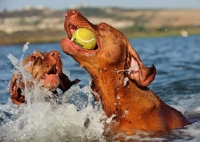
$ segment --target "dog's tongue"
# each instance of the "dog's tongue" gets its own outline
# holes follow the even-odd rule
[[[73,33],[77,30],[77,27],[73,26],[71,26],[69,30],[71,34],[72,37]]]
[[[70,31],[72,34],[73,34],[76,29],[75,28],[71,28]]]
[[[43,85],[45,88],[49,88],[50,91],[53,91],[58,87],[59,83],[59,76],[54,74],[49,74],[51,75],[45,75],[44,80],[43,78],[44,83],[43,81]]]

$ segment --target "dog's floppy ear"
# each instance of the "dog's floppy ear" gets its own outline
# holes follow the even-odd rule
[[[60,83],[58,87],[59,88],[64,92],[69,89],[72,85],[76,84],[81,81],[78,79],[73,80],[75,81],[70,81],[68,77],[68,76],[63,73],[60,75],[63,77],[60,77]]]
[[[20,105],[20,104],[25,102],[25,97],[26,96],[22,95],[22,92],[21,87],[24,87],[24,84],[21,82],[20,81],[19,75],[18,74],[14,74],[12,77],[12,78],[9,89],[10,93],[10,97],[13,103],[16,103],[14,104]]]
[[[128,58],[129,74],[129,78],[130,78],[135,81],[138,86],[146,87],[147,86],[154,80],[156,73],[156,69],[153,64],[151,68],[149,68],[145,67],[136,51],[134,50],[130,44],[128,44],[128,56],[129,60]]]

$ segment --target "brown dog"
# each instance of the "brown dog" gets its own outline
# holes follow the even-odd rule
[[[23,66],[27,66],[26,70],[31,74],[36,81],[42,81],[42,83],[43,87],[47,88],[51,91],[55,92],[56,88],[60,88],[63,92],[70,88],[72,85],[78,83],[80,80],[77,79],[71,82],[67,76],[62,72],[62,62],[60,57],[60,53],[57,51],[53,51],[46,53],[42,53],[39,51],[35,51],[35,52],[26,57],[23,62]],[[18,74],[14,74],[11,81],[9,91],[10,89],[10,94],[12,102],[19,105],[20,104],[25,102],[25,97],[22,93],[23,88],[24,90],[25,84],[23,81],[22,75],[20,73]],[[33,84],[31,82],[27,82],[28,86],[29,85]]]
[[[156,73],[156,68],[153,66],[150,68],[145,67],[137,53],[131,46],[127,38],[120,32],[111,26],[105,23],[101,23],[98,25],[94,25],[78,12],[74,10],[70,10],[66,13],[66,17],[64,25],[66,31],[70,39],[64,38],[61,43],[61,46],[64,52],[72,57],[83,67],[89,72],[93,80],[93,88],[99,95],[102,101],[103,108],[107,116],[111,118],[112,114],[116,115],[115,120],[118,122],[113,131],[118,132],[133,133],[135,129],[149,132],[165,132],[169,130],[182,127],[190,123],[180,112],[169,106],[161,100],[150,90],[146,87],[154,80]],[[90,30],[96,35],[97,45],[94,50],[86,50],[79,47],[70,40],[74,31],[81,26]]]

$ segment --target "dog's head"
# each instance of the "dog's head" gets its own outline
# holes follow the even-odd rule
[[[145,87],[149,85],[153,80],[156,74],[156,70],[154,66],[150,68],[145,67],[137,53],[132,47],[128,40],[121,32],[109,25],[105,23],[101,23],[97,25],[94,25],[91,23],[83,16],[78,12],[74,10],[70,10],[66,13],[66,17],[64,25],[66,31],[68,35],[69,39],[65,38],[62,40],[61,45],[62,48],[65,53],[71,56],[82,66],[88,70],[91,75],[95,74],[95,70],[99,72],[99,71],[104,69],[116,71],[125,71],[124,75],[128,77],[132,80],[139,86]],[[74,31],[79,28],[86,28],[92,31],[95,35],[97,41],[97,45],[94,50],[89,50],[83,49],[78,46],[71,41],[72,35]]]
[[[55,91],[57,87],[61,89],[63,91],[65,91],[75,83],[76,83],[80,80],[77,80],[73,82],[71,82],[68,78],[62,71],[62,62],[60,57],[60,53],[57,51],[53,51],[45,53],[41,53],[40,51],[34,51],[34,52],[25,58],[23,62],[23,65],[36,81],[41,83],[43,87],[48,88],[51,92]],[[25,87],[25,83],[23,77],[21,74],[22,73],[18,73],[13,75],[10,86],[10,93],[12,101],[16,104],[20,104],[25,102],[25,97],[22,93],[22,91]],[[26,82],[27,85],[31,85],[33,83],[31,82]]]

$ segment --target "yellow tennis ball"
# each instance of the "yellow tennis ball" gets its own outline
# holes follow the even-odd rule
[[[86,28],[79,28],[73,33],[72,38],[71,40],[76,44],[81,47],[85,49],[94,49],[96,45],[96,40],[95,36],[93,32]]]

